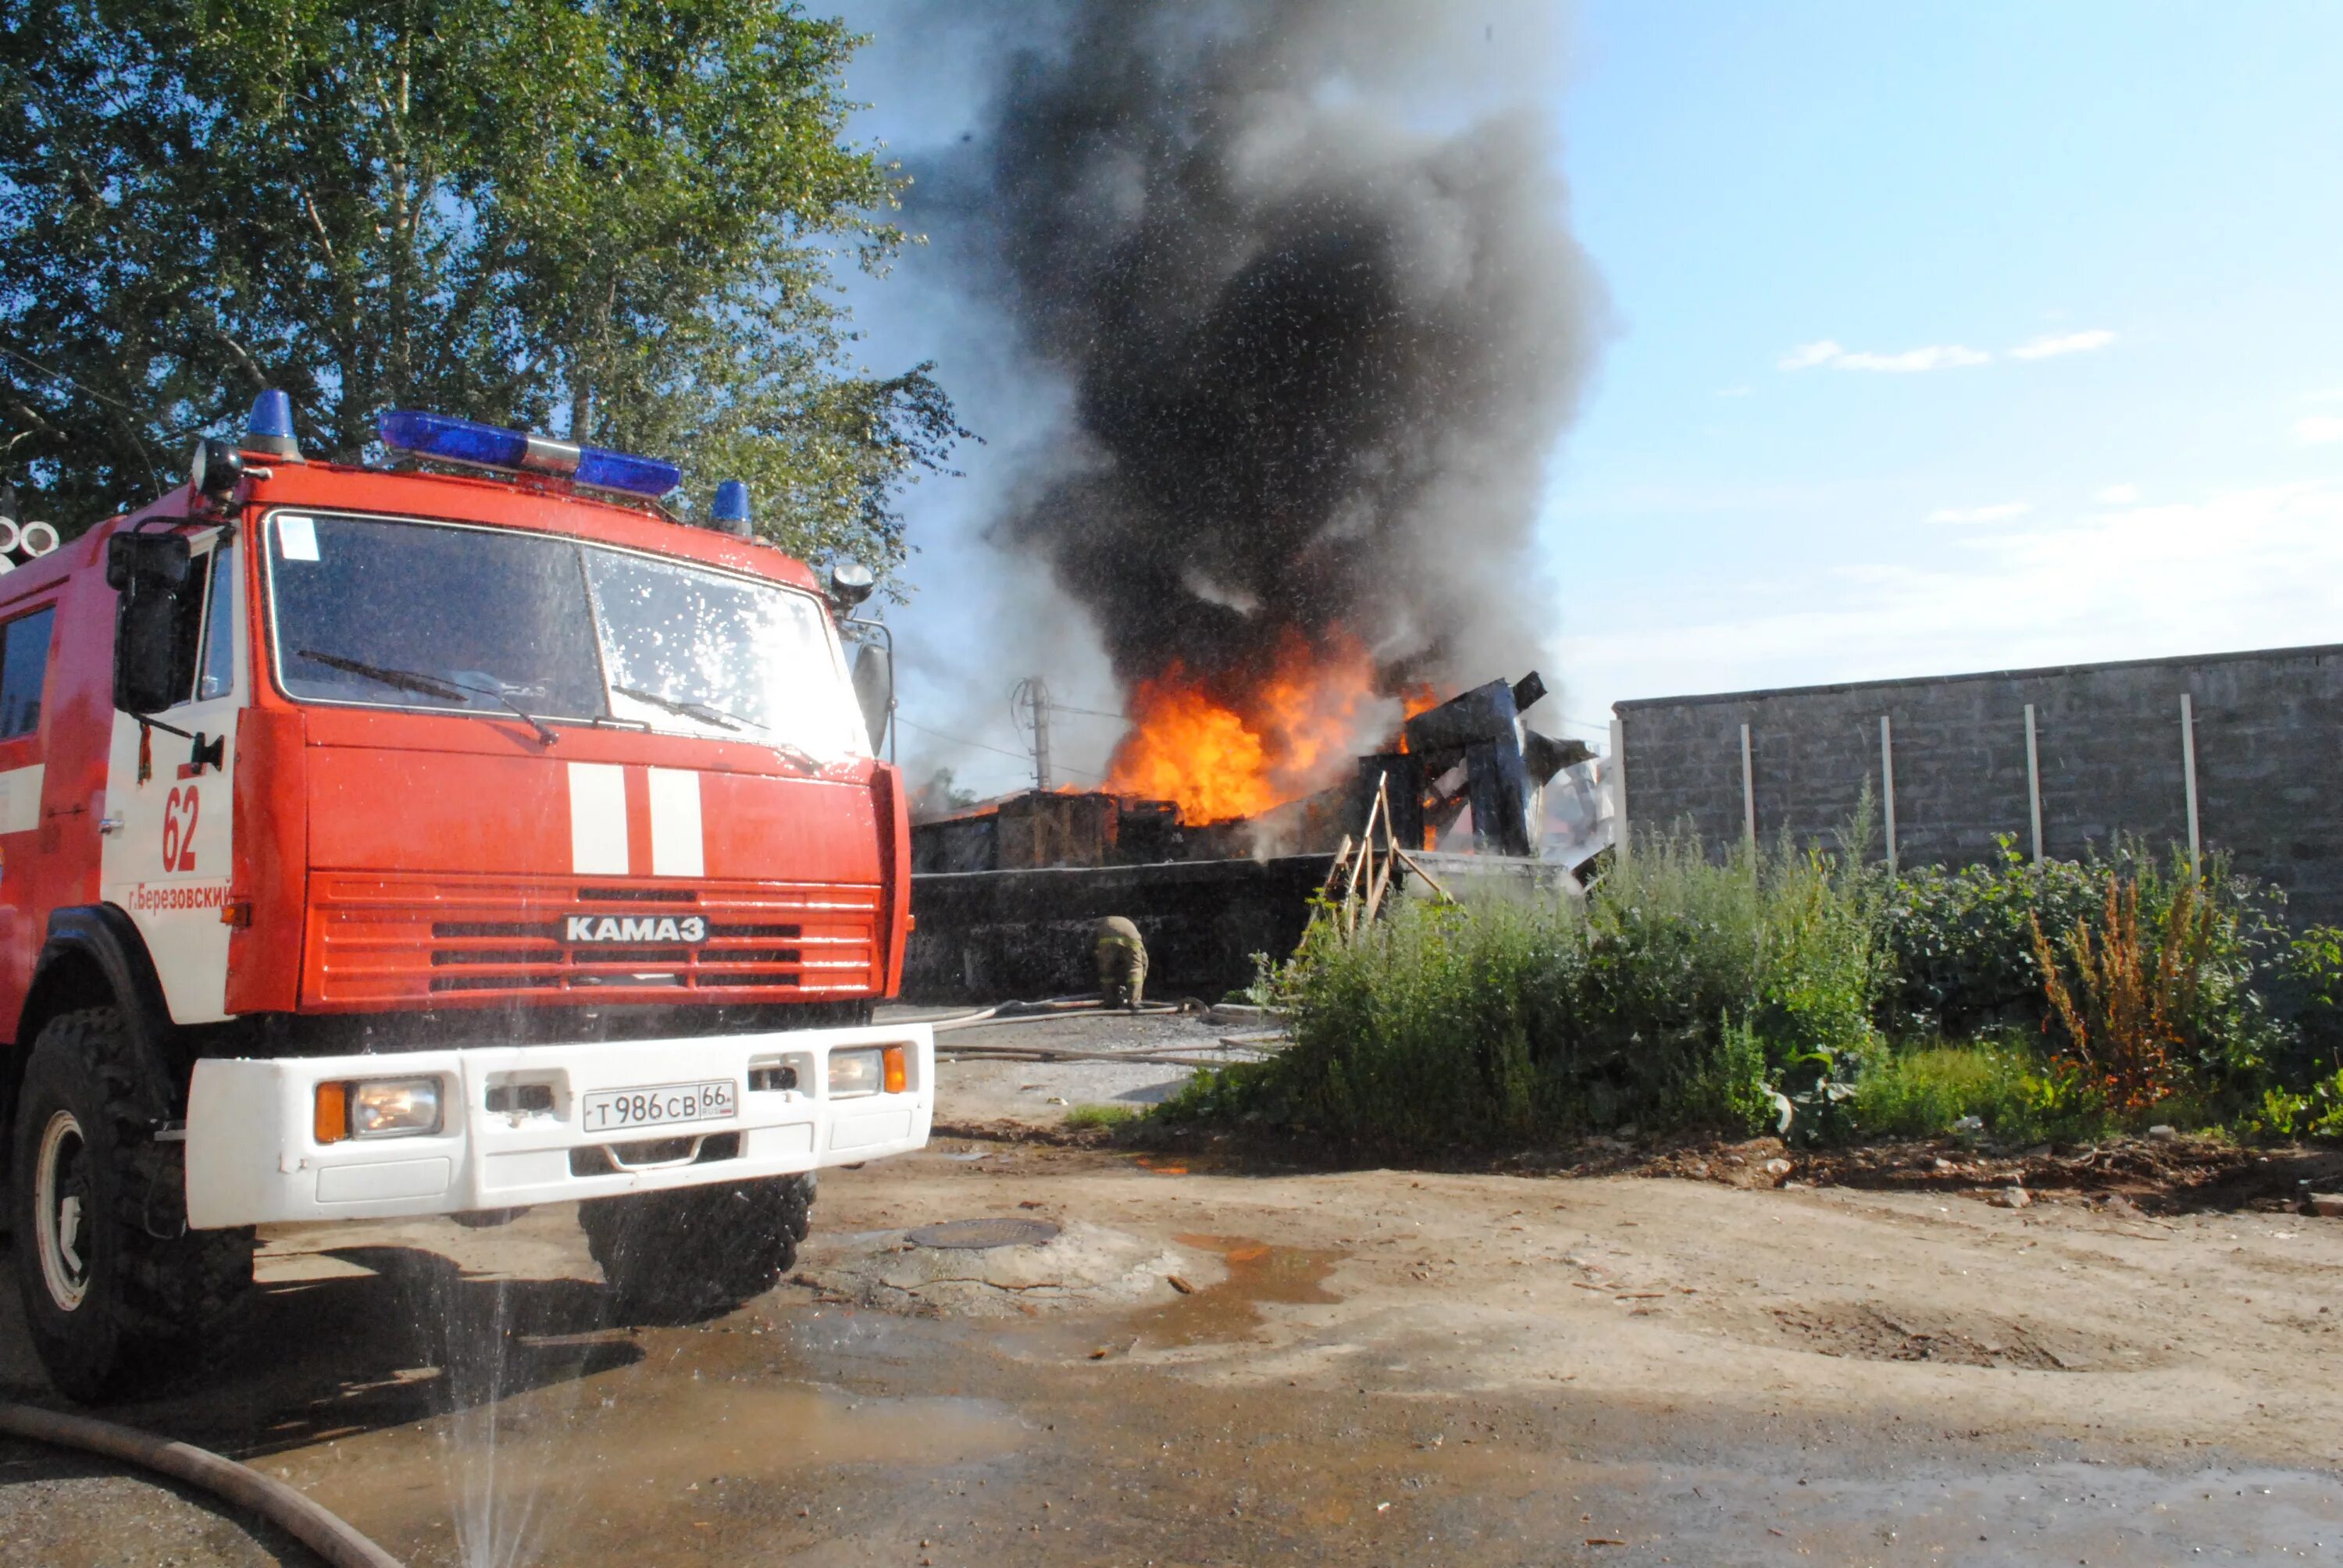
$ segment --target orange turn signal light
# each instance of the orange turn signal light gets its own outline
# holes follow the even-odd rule
[[[908,1081],[905,1047],[900,1046],[888,1046],[882,1050],[884,1091],[890,1093],[900,1093],[905,1091]]]
[[[340,1081],[319,1083],[316,1091],[313,1120],[313,1136],[319,1144],[327,1144],[347,1140],[349,1136],[348,1104],[349,1084]]]

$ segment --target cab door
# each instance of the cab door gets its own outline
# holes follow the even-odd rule
[[[225,922],[232,870],[233,781],[236,713],[249,699],[251,676],[246,653],[249,614],[237,569],[237,541],[226,528],[191,538],[192,569],[178,591],[173,682],[180,699],[143,720],[118,710],[114,716],[101,874],[103,897],[126,911],[146,940],[173,1019],[183,1024],[226,1019],[224,1001],[230,929]]]
[[[44,723],[48,672],[60,594],[55,588],[0,609],[0,1018],[16,1020],[30,985],[35,958],[45,936],[47,909],[55,901],[54,879],[44,875]]]

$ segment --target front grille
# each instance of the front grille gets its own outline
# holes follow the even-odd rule
[[[484,1004],[503,997],[591,996],[598,1005],[625,1000],[675,1001],[679,990],[709,1003],[873,995],[878,986],[880,890],[874,887],[709,882],[688,890],[582,884],[568,879],[409,877],[327,873],[315,878],[304,1000],[311,1005],[356,1008],[418,1001]],[[645,919],[663,905],[706,919],[709,939],[700,944],[570,945],[561,940],[566,916],[605,913]]]

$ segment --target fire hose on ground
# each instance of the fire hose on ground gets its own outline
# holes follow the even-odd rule
[[[928,1020],[936,1034],[982,1027],[1045,1022],[1081,1018],[1169,1016],[1210,1010],[1198,1001],[1145,1004],[1130,1011],[1105,1009],[1095,997],[1071,996],[1033,1002],[1013,1001]],[[1184,1055],[1067,1050],[1041,1046],[988,1046],[955,1043],[948,1049],[956,1056],[1051,1061],[1090,1061],[1200,1068],[1222,1066],[1226,1062]],[[1279,1037],[1267,1034],[1219,1038],[1222,1046],[1257,1050]]]
[[[0,1433],[83,1451],[143,1467],[210,1492],[277,1525],[336,1568],[402,1568],[397,1559],[298,1490],[209,1451],[102,1421],[19,1403],[0,1402]]]
[[[0,1401],[0,1432],[134,1464],[204,1489],[278,1526],[335,1568],[402,1568],[397,1560],[347,1523],[295,1488],[207,1450],[100,1420]],[[1040,1002],[1011,1002],[930,1020],[938,1033],[986,1026],[1101,1015],[1106,1011],[1094,998],[1064,997]],[[1041,1048],[958,1046],[957,1053],[1184,1066],[1214,1065],[1193,1058],[1115,1052],[1061,1051]],[[1164,1016],[1202,1010],[1197,1003],[1151,1003],[1132,1010],[1136,1016]],[[1270,1037],[1224,1040],[1224,1044],[1252,1046]]]

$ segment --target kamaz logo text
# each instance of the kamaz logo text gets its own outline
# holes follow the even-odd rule
[[[570,943],[645,943],[666,942],[699,943],[707,939],[707,921],[702,916],[628,917],[574,915],[565,918],[564,940]]]

